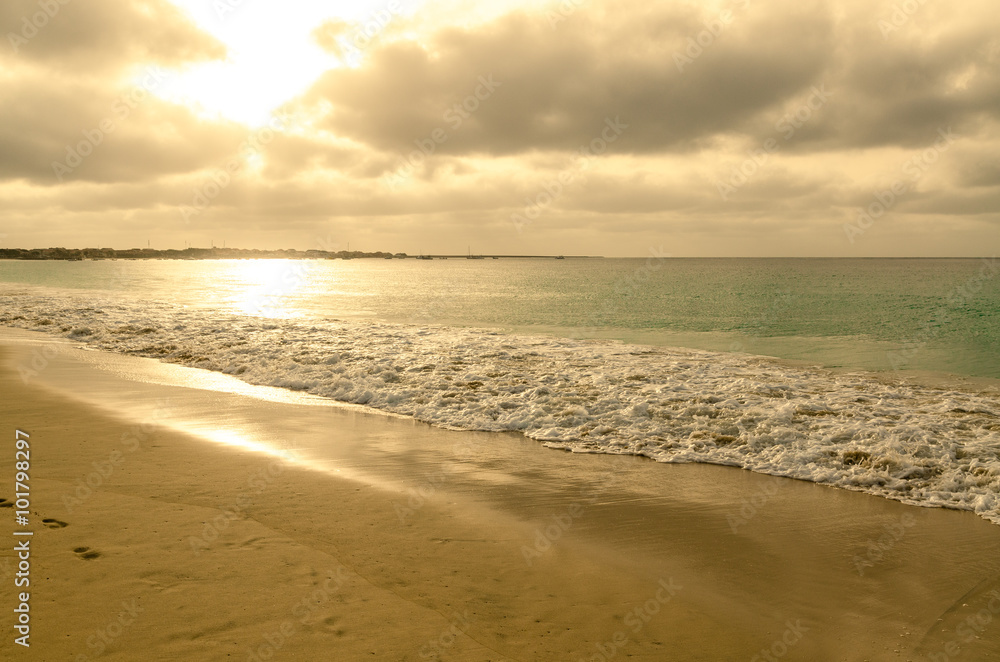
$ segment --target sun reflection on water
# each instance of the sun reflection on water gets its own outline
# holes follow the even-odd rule
[[[311,262],[299,260],[260,259],[232,262],[229,273],[221,275],[232,294],[231,303],[235,311],[250,316],[278,319],[289,319],[301,316],[301,309],[294,304],[296,299],[315,289],[316,268]]]

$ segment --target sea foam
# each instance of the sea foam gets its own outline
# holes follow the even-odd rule
[[[842,374],[815,368],[792,367],[761,357],[543,336],[511,335],[489,330],[330,320],[318,321],[264,319],[164,304],[92,299],[28,290],[0,297],[0,324],[58,334],[92,348],[141,356],[230,374],[252,384],[282,387],[404,415],[449,429],[520,432],[550,447],[580,452],[642,455],[658,461],[715,463],[867,492],[912,504],[970,510],[1000,525],[1000,397],[992,393],[895,383],[864,374]]]

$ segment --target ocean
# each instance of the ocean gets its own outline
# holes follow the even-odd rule
[[[993,380],[1000,379],[1000,261],[989,259],[673,259],[653,250],[648,258],[450,260],[0,261],[0,324],[59,335],[92,349],[149,357],[233,375],[249,383],[276,386],[412,417],[446,428],[520,432],[550,447],[574,451],[641,455],[663,462],[707,462],[859,490],[919,505],[967,509],[1000,525],[1000,396]]]

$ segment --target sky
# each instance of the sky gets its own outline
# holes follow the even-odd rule
[[[1000,241],[1000,16],[993,0],[901,0],[673,2],[574,0],[316,2],[299,0],[3,0],[0,20],[0,247],[36,248],[229,246],[233,247],[445,253],[719,256],[993,256]]]

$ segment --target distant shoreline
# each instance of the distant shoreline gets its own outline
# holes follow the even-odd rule
[[[424,259],[595,259],[604,256],[556,255],[525,255],[483,254],[472,255],[448,254],[412,255],[401,253],[351,251],[334,251],[284,249],[272,250],[225,248],[190,248],[181,250],[133,249],[120,250],[108,248],[88,248],[82,249],[48,248],[44,249],[0,249],[0,259],[27,260],[61,260],[65,261],[141,259],[207,260],[216,259]]]
[[[241,259],[291,259],[302,260],[343,259],[410,259],[423,260],[456,259],[641,259],[645,256],[620,256],[613,258],[601,255],[446,254],[424,254],[414,255],[403,253],[348,251],[337,251],[282,249],[273,250],[228,248],[146,249],[123,249],[99,248],[69,249],[60,247],[39,249],[0,248],[0,260],[56,260],[69,261],[135,259],[204,260]],[[984,256],[799,256],[670,256],[670,260],[976,260],[997,258]]]

